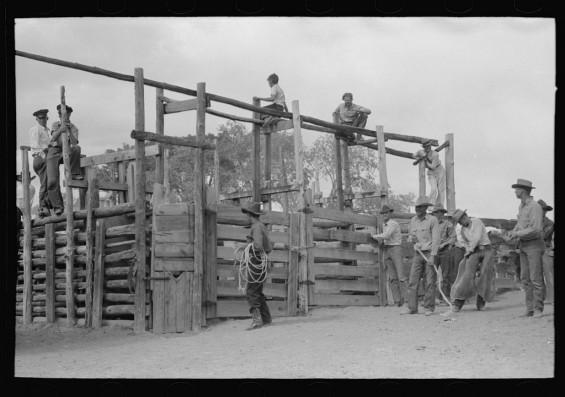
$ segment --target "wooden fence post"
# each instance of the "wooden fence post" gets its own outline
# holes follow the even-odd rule
[[[215,148],[214,151],[214,177],[213,175],[214,183],[214,188],[216,192],[216,203],[220,203],[220,167],[218,142],[219,142],[217,135],[214,139]]]
[[[271,132],[265,132],[265,166],[264,164],[265,170],[264,169],[265,187],[270,189],[272,186],[272,180],[271,182],[272,174],[271,170],[272,168],[272,141]],[[271,211],[271,195],[266,195],[268,200],[266,204],[267,211]]]
[[[62,132],[63,152],[63,158],[65,173],[65,182],[66,187],[65,198],[66,230],[66,252],[65,256],[66,260],[66,286],[65,290],[66,298],[66,304],[67,326],[73,326],[76,322],[76,318],[74,298],[74,285],[73,281],[74,267],[73,210],[73,201],[72,188],[70,185],[71,177],[69,138],[70,130],[67,129]],[[65,87],[61,85],[61,119],[64,123],[68,119],[66,111],[65,94]]]
[[[386,160],[386,153],[384,131],[383,126],[377,125],[376,130],[379,160],[380,198],[379,210],[383,205],[388,204],[388,182]],[[383,244],[378,244],[378,261],[379,271],[378,294],[381,307],[387,305],[387,278],[386,267],[384,261],[384,255]],[[379,211],[377,227],[377,232],[382,234],[384,226],[382,216]]]
[[[301,285],[303,289],[302,295],[307,298],[304,304],[303,309],[306,314],[308,311],[308,306],[315,304],[314,292],[315,274],[313,269],[314,263],[314,259],[313,248],[314,244],[313,227],[313,214],[309,211],[304,211],[304,229],[301,230],[305,233],[304,240],[306,259],[306,265],[301,267],[301,272],[299,277],[304,280]],[[305,208],[309,208],[312,204],[312,189],[307,189],[305,195]]]
[[[99,328],[102,326],[103,308],[104,280],[104,263],[105,257],[104,253],[106,229],[104,218],[96,220],[95,254],[94,259],[93,286],[92,313],[92,326],[95,328]]]
[[[444,162],[445,160],[446,178],[446,209],[449,211],[454,211],[456,208],[455,190],[454,167],[454,137],[453,133],[449,133],[445,135],[445,140],[449,143],[445,150],[445,155]]]
[[[279,146],[279,153],[281,170],[282,180],[282,185],[288,185],[287,172],[286,174],[285,162],[282,150],[282,146]],[[288,213],[289,211],[289,203],[288,192],[286,192],[283,196],[283,212]]]
[[[55,259],[56,261],[55,252],[56,248],[55,235],[55,223],[50,223],[45,225],[45,240],[46,262],[46,279],[45,284],[46,302],[45,306],[46,312],[46,320],[49,324],[55,322]]]
[[[347,200],[348,206],[352,206],[352,198],[349,197],[353,194],[351,182],[351,167],[349,157],[349,146],[345,140],[341,140],[342,167],[344,188],[344,193],[349,196]]]
[[[196,153],[196,158],[194,170],[194,197],[195,217],[194,222],[195,226],[194,243],[194,266],[192,296],[192,330],[199,331],[203,323],[205,324],[205,316],[202,316],[203,307],[202,302],[203,272],[205,253],[205,246],[204,242],[205,234],[204,220],[205,202],[205,193],[204,174],[205,170],[204,157],[204,152],[202,148],[193,149]],[[197,142],[203,144],[205,139],[206,94],[206,87],[205,83],[201,82],[197,84],[197,99],[196,124]]]
[[[424,161],[420,161],[418,164],[419,185],[419,197],[425,197],[426,195],[426,170]]]
[[[288,230],[289,232],[289,259],[288,268],[287,291],[287,315],[292,316],[296,315],[298,306],[299,275],[299,257],[300,231],[300,213],[290,213],[290,222]]]
[[[162,99],[165,91],[161,88],[156,88],[156,134],[160,135],[164,135],[164,105]],[[156,159],[155,179],[156,183],[163,185],[164,183],[164,163],[166,160],[164,156],[164,150],[163,146],[159,142],[159,153]]]
[[[206,282],[206,297],[205,301],[207,318],[214,318],[217,314],[217,233],[216,212],[211,210],[206,210],[206,216],[205,220],[206,224],[206,238],[205,242],[206,248],[206,264],[205,268]]]
[[[341,139],[335,134],[335,146],[336,168],[336,186],[337,206],[339,210],[343,210],[344,208],[343,181],[342,183],[342,162],[340,144]]]
[[[31,324],[33,320],[32,313],[32,250],[31,227],[31,208],[29,187],[30,185],[30,178],[28,152],[29,148],[21,146],[22,164],[22,169],[23,205],[23,227],[24,231],[23,248],[23,268],[24,272],[23,293],[23,320],[24,324]]]
[[[252,144],[253,152],[253,202],[260,202],[261,199],[260,194],[261,187],[260,180],[260,126],[254,123],[252,128],[253,136],[253,146]],[[260,106],[260,101],[257,99],[253,99],[253,106]],[[253,111],[253,118],[255,119],[260,117],[259,113]]]
[[[128,163],[126,178],[126,182],[128,186],[127,197],[127,202],[135,202],[136,194],[136,185],[135,187],[136,179],[136,166],[137,162],[133,161]]]
[[[87,171],[87,180],[88,182],[86,208],[87,214],[85,233],[86,231],[86,279],[85,314],[85,327],[92,327],[92,306],[93,284],[93,272],[94,250],[94,234],[95,220],[93,216],[93,209],[99,207],[98,181],[96,175],[96,167],[89,167]]]
[[[145,141],[137,139],[135,141],[136,164],[135,181],[136,185],[135,196],[135,222],[136,262],[135,306],[134,323],[134,332],[141,332],[146,330],[146,306],[147,302],[145,276],[146,278],[146,244],[145,221],[146,216],[145,191],[145,172],[144,168],[145,152]],[[135,68],[135,129],[139,131],[145,131],[144,96],[144,80],[142,68]]]

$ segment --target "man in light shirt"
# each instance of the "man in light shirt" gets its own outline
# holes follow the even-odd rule
[[[51,138],[51,131],[47,126],[48,114],[48,109],[41,109],[34,112],[33,115],[36,120],[36,124],[29,131],[31,152],[33,159],[33,163],[32,164],[34,171],[39,178],[40,183],[39,198],[39,203],[38,214],[40,218],[51,215],[49,209],[51,207],[47,192],[47,177],[46,158],[48,150],[48,146]]]
[[[285,95],[278,83],[279,82],[279,78],[277,74],[274,73],[268,76],[267,81],[271,89],[271,96],[262,98],[260,97],[254,97],[253,100],[260,100],[270,102],[274,102],[270,105],[264,106],[264,108],[269,109],[280,111],[288,111],[285,99]],[[259,119],[264,120],[263,126],[266,127],[270,125],[274,121],[274,117],[266,114],[261,114]]]
[[[401,229],[399,223],[392,219],[393,209],[384,204],[380,212],[383,216],[384,221],[383,232],[379,234],[372,235],[372,238],[383,244],[384,258],[389,278],[389,282],[395,305],[399,307],[403,305],[406,298],[406,283],[407,279],[403,270],[401,240]]]
[[[451,250],[456,241],[456,233],[455,228],[451,221],[445,218],[447,210],[441,206],[435,206],[430,213],[438,219],[440,239],[438,250],[438,256],[439,266],[442,272],[442,280],[441,285],[438,285],[438,289],[437,298],[442,302],[442,296],[439,290],[440,287],[447,299],[450,299],[450,291],[457,274],[457,268],[453,263]]]
[[[554,222],[552,221],[546,216],[547,212],[552,211],[553,207],[547,205],[541,198],[538,202],[542,208],[543,212],[543,238],[545,246],[545,250],[542,258],[544,278],[546,288],[544,296],[545,296],[544,303],[552,304],[554,300],[554,274],[553,265],[554,267],[553,258],[553,244]]]
[[[414,243],[414,251],[419,250],[426,258],[425,260],[420,253],[414,252],[412,265],[410,270],[407,296],[408,302],[408,308],[400,314],[416,314],[418,311],[418,286],[420,278],[424,277],[425,292],[423,305],[425,310],[425,315],[431,315],[435,310],[436,285],[437,277],[434,267],[437,256],[439,244],[439,227],[437,219],[433,216],[426,213],[427,207],[431,206],[426,197],[419,197],[415,205],[416,215],[410,221],[408,242]]]
[[[365,128],[367,121],[368,115],[371,114],[371,110],[369,109],[353,103],[353,94],[346,91],[342,96],[343,103],[338,106],[333,113],[333,122],[337,124],[342,124],[360,128]]]
[[[494,252],[484,224],[479,218],[471,218],[462,210],[458,209],[454,211],[452,218],[461,225],[461,235],[465,249],[464,259],[460,264],[458,273],[452,289],[453,311],[459,312],[467,299],[476,294],[476,306],[477,310],[481,310],[485,307],[486,301],[491,295],[492,281],[493,273],[491,268]]]
[[[518,179],[516,183],[511,186],[515,189],[515,195],[521,201],[519,207],[516,226],[508,234],[508,239],[519,239],[518,246],[520,253],[521,280],[525,295],[526,311],[523,317],[541,317],[544,309],[544,293],[545,287],[543,277],[543,257],[545,246],[543,239],[543,210],[539,203],[536,202],[531,195],[533,187],[532,182],[524,179]]]
[[[445,174],[445,170],[439,158],[439,153],[431,148],[432,144],[432,140],[427,140],[422,145],[424,150],[418,152],[416,157],[422,157],[427,171],[428,182],[430,186],[430,193],[429,198],[434,206],[443,206],[445,201],[446,183]]]

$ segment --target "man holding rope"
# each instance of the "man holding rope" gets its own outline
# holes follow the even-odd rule
[[[414,243],[414,250],[417,251],[414,255],[409,277],[408,292],[408,307],[400,314],[416,314],[418,311],[418,286],[420,278],[424,277],[425,283],[425,293],[423,306],[425,310],[425,315],[431,315],[435,309],[436,284],[437,276],[434,267],[437,257],[439,242],[439,226],[436,218],[426,213],[427,207],[431,206],[426,197],[419,197],[415,205],[416,215],[410,221],[408,242]]]
[[[491,296],[492,277],[494,273],[490,270],[491,260],[494,254],[486,229],[482,221],[478,218],[470,218],[465,211],[458,209],[453,212],[453,220],[461,225],[461,235],[465,248],[465,253],[463,259],[459,265],[457,277],[453,285],[452,292],[453,305],[452,310],[459,313],[466,300],[476,292],[476,306],[477,310],[482,310],[486,303],[486,299]]]
[[[267,230],[264,224],[259,219],[260,215],[264,214],[260,209],[260,203],[252,203],[249,207],[242,208],[242,212],[248,215],[251,225],[250,233],[246,236],[248,244],[244,251],[244,258],[240,263],[244,262],[245,266],[245,275],[241,274],[241,267],[240,270],[240,278],[245,277],[247,283],[245,289],[247,298],[252,316],[252,322],[250,326],[247,330],[251,330],[259,328],[272,322],[270,312],[263,291],[263,286],[268,269],[269,261],[267,255],[272,251],[272,243],[269,238]]]
[[[431,214],[437,218],[439,226],[440,242],[438,248],[438,257],[439,267],[441,268],[442,276],[441,284],[438,285],[437,300],[442,301],[441,291],[439,291],[440,287],[447,299],[450,300],[450,290],[457,274],[457,267],[452,262],[452,248],[456,241],[456,234],[455,227],[450,220],[446,219],[445,215],[448,211],[441,206],[437,206],[432,209]]]

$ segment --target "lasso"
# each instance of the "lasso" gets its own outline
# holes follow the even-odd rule
[[[268,255],[262,250],[255,250],[253,247],[253,243],[250,243],[246,246],[237,248],[234,253],[235,256],[234,265],[238,267],[238,290],[245,291],[248,283],[261,283],[265,281],[267,274],[267,267],[269,260]],[[254,257],[260,257],[260,262],[256,264],[250,260]],[[260,251],[260,255],[256,254]]]

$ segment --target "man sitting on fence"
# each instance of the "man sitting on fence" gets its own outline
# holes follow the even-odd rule
[[[255,97],[252,99],[259,100],[268,101],[273,103],[264,107],[264,108],[269,109],[288,112],[287,106],[285,100],[285,96],[284,92],[278,84],[279,78],[277,74],[274,73],[268,76],[267,81],[271,89],[271,93],[270,97],[261,98],[259,97]],[[266,127],[272,123],[275,117],[269,115],[261,114],[259,119],[264,120],[263,126]]]
[[[49,148],[47,154],[47,188],[49,200],[57,216],[63,213],[63,202],[59,182],[59,165],[63,163],[63,149],[62,132],[68,131],[69,152],[71,171],[73,179],[83,179],[80,170],[80,156],[81,150],[78,144],[78,129],[74,124],[70,122],[70,115],[73,110],[70,106],[66,106],[67,117],[66,121],[60,120],[52,124],[52,134],[49,143]],[[60,103],[57,107],[60,119],[62,116]]]
[[[467,299],[476,294],[476,306],[477,310],[482,310],[486,304],[486,300],[491,298],[492,290],[492,278],[494,274],[491,268],[494,252],[484,224],[479,218],[470,218],[465,211],[458,209],[453,213],[453,220],[461,225],[461,234],[465,247],[465,252],[463,260],[460,265],[457,276],[452,288],[453,312],[459,312]]]
[[[393,296],[394,304],[399,307],[403,305],[406,297],[406,287],[407,278],[404,273],[403,268],[401,241],[401,229],[399,223],[392,219],[393,209],[384,204],[380,212],[383,216],[384,222],[383,229],[383,233],[372,235],[372,238],[383,243],[384,257],[389,278],[389,282]]]

